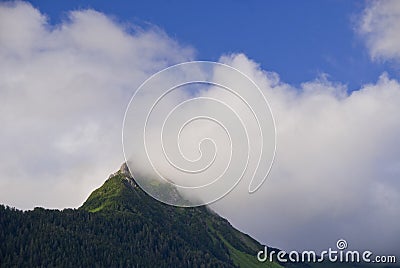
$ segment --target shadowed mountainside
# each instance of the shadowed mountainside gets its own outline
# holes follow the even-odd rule
[[[319,263],[321,264],[292,263],[260,262],[256,259],[257,252],[264,248],[259,242],[234,228],[226,219],[222,218],[205,206],[190,208],[175,207],[164,204],[147,195],[135,182],[124,163],[120,170],[110,176],[101,187],[95,190],[79,209],[52,210],[39,208],[29,211],[22,211],[0,205],[0,267],[283,267],[362,267],[362,265]],[[174,188],[164,192],[174,198],[182,198]]]
[[[52,210],[37,208],[31,211],[21,211],[11,208],[0,206],[0,267],[18,266],[37,267],[71,266],[82,267],[90,266],[103,267],[252,267],[282,267],[278,264],[270,262],[261,263],[256,260],[256,253],[264,247],[249,236],[233,228],[227,220],[222,218],[204,206],[193,208],[180,208],[166,205],[153,199],[142,190],[131,177],[124,164],[119,171],[111,175],[101,187],[94,191],[79,209]],[[177,198],[181,198],[177,192],[171,192]]]

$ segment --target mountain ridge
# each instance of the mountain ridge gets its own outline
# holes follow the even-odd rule
[[[237,230],[225,219],[221,217],[209,208],[205,206],[190,208],[174,207],[155,200],[140,188],[131,175],[125,162],[116,173],[111,174],[108,180],[99,188],[93,192],[79,209],[91,212],[99,212],[116,211],[137,214],[150,218],[159,217],[166,217],[168,222],[172,222],[171,228],[185,228],[173,217],[183,217],[185,223],[195,220],[203,219],[208,231],[213,234],[213,239],[219,239],[228,249],[231,255],[235,256],[232,260],[234,264],[256,267],[282,267],[275,263],[261,263],[256,260],[256,253],[264,247],[248,235]],[[176,198],[182,198],[175,189],[170,189]],[[157,210],[157,215],[151,212]],[[140,206],[140,212],[136,209]],[[251,261],[246,263],[247,258]]]
[[[0,205],[0,267],[273,267],[338,267],[335,263],[279,263],[275,260],[263,262],[257,260],[257,253],[265,247],[250,236],[234,228],[230,223],[206,206],[192,207],[174,207],[156,200],[143,191],[132,177],[127,167],[124,163],[119,170],[109,176],[102,186],[93,191],[79,209],[46,209],[38,207],[32,210],[23,211]],[[357,263],[340,263],[339,267],[368,267],[373,266]],[[168,188],[174,198],[182,198],[176,190]],[[278,249],[267,247],[269,252],[273,250],[279,253]]]
[[[205,206],[190,208],[174,207],[160,202],[152,198],[139,187],[124,164],[116,173],[111,174],[101,187],[93,191],[80,208],[76,209],[52,210],[37,208],[31,211],[21,211],[0,205],[0,241],[6,241],[0,245],[0,267],[21,266],[38,267],[49,266],[72,267],[70,266],[83,267],[89,266],[106,267],[282,267],[277,263],[268,261],[263,263],[257,261],[256,254],[264,247],[251,237],[233,228],[229,222]],[[178,198],[182,198],[177,191],[172,193]]]

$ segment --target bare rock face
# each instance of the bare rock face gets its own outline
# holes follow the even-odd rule
[[[133,176],[132,176],[126,163],[125,161],[121,166],[119,170],[119,173],[122,174],[128,178],[133,179]]]
[[[110,174],[109,179],[115,176],[119,175],[123,175],[127,186],[134,188],[138,187],[137,183],[136,182],[131,174],[127,165],[125,161],[121,166],[119,170],[117,172]]]
[[[136,182],[133,178],[125,161],[121,166],[119,170],[118,170],[116,174],[120,174],[124,176],[125,177],[124,180],[126,181],[126,185],[132,188],[134,188],[138,187]]]

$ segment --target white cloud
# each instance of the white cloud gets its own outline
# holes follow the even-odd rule
[[[400,2],[396,0],[378,0],[367,2],[369,3],[363,12],[358,27],[359,33],[364,36],[372,58],[375,59],[379,59],[388,60],[393,59],[400,60]]]
[[[253,195],[248,196],[246,190],[247,185],[243,183],[222,201],[212,205],[221,213],[229,218],[241,229],[247,231],[267,243],[286,249],[318,249],[322,250],[335,246],[335,242],[341,238],[347,239],[350,247],[386,252],[397,253],[400,248],[400,241],[398,237],[400,230],[396,222],[400,215],[399,201],[400,197],[399,163],[400,155],[399,139],[400,131],[400,85],[398,81],[389,78],[384,73],[375,84],[367,85],[347,96],[344,86],[327,81],[324,77],[305,83],[298,89],[277,80],[277,74],[265,73],[257,65],[240,55],[231,58],[228,62],[239,69],[244,70],[261,86],[268,97],[273,109],[277,124],[278,144],[277,158],[269,178],[260,190]]]
[[[1,202],[21,208],[30,208],[34,206],[61,207],[79,206],[96,185],[100,185],[107,174],[115,170],[123,160],[121,141],[121,129],[124,110],[134,89],[151,74],[166,66],[192,58],[193,53],[191,49],[180,46],[160,31],[156,29],[134,31],[117,23],[99,12],[91,10],[74,11],[68,14],[68,18],[59,25],[49,25],[45,16],[29,4],[21,2],[0,4],[0,123],[2,127],[0,134],[1,159],[0,164],[0,190]]]
[[[31,208],[35,206],[60,207],[79,206],[93,189],[102,183],[108,174],[114,171],[123,160],[120,139],[123,113],[134,89],[150,75],[166,66],[193,58],[193,51],[178,44],[158,30],[134,31],[121,25],[102,14],[92,10],[74,11],[59,25],[53,26],[48,24],[45,16],[28,3],[0,4],[0,123],[2,127],[0,134],[0,202],[22,208]],[[216,210],[230,219],[236,226],[268,244],[286,249],[325,249],[333,246],[338,238],[347,238],[350,247],[398,253],[400,249],[398,220],[400,216],[400,149],[399,145],[400,127],[400,83],[384,74],[374,84],[366,85],[348,96],[345,86],[331,82],[323,76],[295,88],[281,81],[278,74],[265,71],[242,54],[223,56],[220,61],[232,65],[250,76],[262,89],[270,102],[277,123],[278,155],[271,174],[261,189],[254,194],[248,196],[246,183],[242,183],[228,196],[213,206]],[[208,96],[219,96],[217,90],[202,93]],[[195,130],[196,136],[202,136],[204,129]],[[189,157],[199,156],[188,151]]]

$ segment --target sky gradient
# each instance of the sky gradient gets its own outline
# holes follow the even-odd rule
[[[105,1],[62,1],[55,4],[51,0],[31,2],[48,15],[52,23],[56,23],[66,17],[66,11],[71,10],[91,8],[112,16],[123,23],[132,23],[142,28],[158,27],[180,43],[194,47],[197,59],[217,61],[221,55],[232,53],[244,53],[250,58],[256,60],[263,68],[279,73],[284,81],[296,85],[312,79],[321,74],[328,74],[331,80],[340,82],[347,85],[349,91],[355,90],[364,84],[372,82],[384,71],[394,75],[400,75],[397,67],[384,61],[370,61],[369,54],[362,39],[357,33],[359,18],[365,5],[364,1],[329,0],[322,4],[319,0],[303,1],[257,1],[249,3],[242,1],[180,1],[138,1],[127,5],[125,1],[115,1],[111,4]]]

